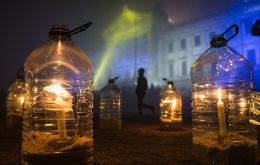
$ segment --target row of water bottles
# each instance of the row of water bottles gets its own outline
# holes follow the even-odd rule
[[[99,128],[102,129],[116,130],[120,130],[122,126],[122,103],[121,92],[119,88],[114,82],[120,77],[115,77],[114,79],[109,79],[107,84],[105,86],[100,92],[99,117]],[[174,85],[173,81],[167,79],[163,79],[167,84],[161,89],[160,96],[160,128],[166,130],[180,130],[182,123],[182,102],[181,95],[177,91]],[[6,124],[8,128],[21,128],[22,114],[24,100],[25,90],[25,85],[23,72],[23,68],[19,69],[16,81],[10,86],[8,95],[7,108],[7,117]]]
[[[7,108],[7,127],[22,127],[22,139],[21,164],[27,165],[38,164],[36,165],[47,164],[60,164],[61,161],[64,164],[92,164],[93,160],[93,123],[92,119],[93,99],[93,66],[91,61],[85,53],[72,40],[72,35],[76,34],[84,30],[90,26],[92,22],[89,22],[71,31],[66,25],[53,25],[49,32],[48,39],[39,46],[34,49],[28,56],[24,64],[24,77],[18,76],[16,81],[9,89]],[[113,127],[119,129],[121,128],[121,103],[120,92],[113,82],[117,79],[110,79],[108,85],[101,91],[100,114],[100,124],[106,126]],[[174,105],[179,106],[175,100]],[[171,114],[169,110],[168,114]]]
[[[66,26],[61,25],[52,27],[49,33],[49,39],[31,53],[25,62],[25,83],[18,77],[18,81],[9,89],[8,102],[7,123],[11,126],[10,121],[16,121],[23,114],[22,164],[42,164],[42,159],[46,163],[63,161],[69,163],[75,164],[75,156],[79,164],[92,162],[93,140],[92,120],[93,78],[92,64],[85,53],[71,41],[71,35],[78,33],[78,30],[87,28],[77,28],[71,31]],[[247,154],[247,163],[253,164],[254,151],[256,144],[255,133],[250,123],[259,124],[259,95],[254,95],[254,103],[250,112],[249,105],[249,100],[252,93],[252,81],[253,67],[246,59],[227,45],[228,41],[238,34],[238,26],[232,26],[221,35],[213,38],[209,49],[193,63],[191,70],[192,89],[193,145],[194,156],[202,160],[201,164],[229,164],[233,162],[239,164],[243,158],[239,153]],[[121,128],[121,106],[120,90],[114,84],[115,79],[110,79],[108,85],[101,91],[100,114],[101,125]],[[162,128],[178,128],[181,122],[181,96],[177,93],[172,81],[166,80],[166,85],[161,92],[161,104],[160,102]],[[236,34],[227,39],[223,36],[232,28],[236,30]],[[25,86],[26,96],[22,97],[23,91],[22,86]]]
[[[160,96],[160,128],[166,130],[180,130],[182,123],[182,102],[181,95],[177,91],[174,85],[173,81],[165,79],[166,85],[161,89]],[[115,82],[119,77],[108,80],[108,84],[101,90],[100,99],[100,121],[99,127],[103,129],[121,129],[122,125],[121,104],[120,89],[116,86]]]

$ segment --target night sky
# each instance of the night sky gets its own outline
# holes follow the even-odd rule
[[[241,0],[220,0],[216,1],[208,0],[139,0],[76,0],[71,1],[59,0],[22,0],[3,0],[0,7],[1,40],[1,47],[0,74],[1,78],[0,85],[0,89],[7,90],[8,86],[15,80],[17,69],[23,66],[23,63],[29,53],[41,43],[47,39],[48,33],[51,25],[54,24],[61,23],[65,24],[72,29],[88,21],[93,21],[94,24],[85,32],[73,37],[73,40],[92,58],[98,58],[103,46],[102,32],[121,12],[124,5],[125,5],[132,9],[140,11],[148,12],[152,10],[156,4],[161,3],[165,4],[165,10],[170,18],[174,20],[175,24],[181,24],[192,20],[199,19],[204,17],[221,11],[240,1]]]

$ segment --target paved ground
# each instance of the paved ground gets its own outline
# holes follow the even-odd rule
[[[21,138],[21,136],[19,131],[15,130],[10,130],[6,129],[2,124],[0,127],[0,164],[3,165],[14,165],[19,164],[20,160]]]
[[[182,131],[172,132],[174,131],[163,131],[159,130],[158,124],[158,120],[154,117],[150,116],[145,116],[141,118],[137,116],[132,116],[124,119],[125,122],[122,130],[118,132],[104,131],[97,130],[95,133],[95,147],[94,152],[96,165],[105,165],[109,164],[124,165],[162,165],[185,164],[194,164],[191,157],[191,127],[184,127]]]
[[[191,126],[188,125],[184,126],[182,131],[164,131],[160,130],[158,124],[159,124],[158,119],[155,115],[150,115],[146,114],[145,116],[141,117],[134,115],[129,115],[123,118],[123,127],[121,131],[109,131],[99,130],[97,125],[98,123],[95,116],[94,145],[94,165],[176,165],[192,165],[196,164],[192,158],[191,154],[192,136]],[[0,125],[0,165],[15,165],[20,163],[20,144],[21,143],[19,131],[6,129],[3,125]]]
[[[155,116],[147,115],[141,118],[137,116],[132,116],[124,118],[123,129],[120,131],[107,131],[95,129],[94,138],[94,164],[97,165],[136,165],[140,164],[145,165],[190,164],[194,164],[191,158],[191,127],[184,127],[182,131],[175,132],[158,130],[158,120]],[[8,164],[12,165],[19,164],[20,160],[20,143],[21,143],[19,131],[6,129],[3,125],[0,128],[0,164],[3,165]]]

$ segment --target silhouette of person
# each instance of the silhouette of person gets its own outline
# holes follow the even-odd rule
[[[143,103],[143,100],[145,96],[147,88],[148,88],[147,81],[147,80],[144,75],[145,70],[143,69],[145,68],[140,68],[138,71],[137,85],[135,91],[135,92],[137,95],[137,106],[139,113],[140,117],[141,116],[143,115],[142,108],[146,108],[150,109],[154,114],[154,106],[146,104]]]

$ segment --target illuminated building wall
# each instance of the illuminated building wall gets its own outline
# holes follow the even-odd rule
[[[150,54],[150,48],[149,50],[150,43],[151,15],[138,13],[129,9],[125,7],[122,13],[106,30],[103,34],[105,40],[106,46],[99,67],[95,76],[95,82],[102,82],[95,85],[98,87],[104,85],[108,78],[112,78],[114,76],[120,76],[121,82],[127,80],[132,82],[135,77],[135,72],[138,67],[142,66],[147,68],[148,62],[148,54]]]
[[[142,13],[131,10],[126,7],[123,9],[121,14],[106,30],[103,35],[106,42],[106,49],[104,50],[95,73],[95,81],[96,89],[99,89],[105,85],[108,78],[115,76],[120,76],[120,80],[118,84],[124,86],[133,86],[137,76],[137,69],[143,66],[146,70],[146,76],[150,85],[152,83],[156,86],[158,85],[163,86],[162,78],[166,78],[174,80],[176,88],[184,95],[189,96],[191,84],[190,77],[190,69],[193,61],[209,48],[211,38],[213,35],[222,33],[227,27],[234,23],[238,24],[240,31],[237,37],[229,42],[229,46],[233,48],[248,59],[254,64],[255,72],[255,88],[260,91],[260,37],[253,37],[250,32],[252,26],[256,19],[260,19],[260,1],[252,0],[233,7],[222,13],[182,25],[171,25],[170,29],[167,23],[159,16],[152,13]]]
[[[126,7],[124,7],[120,16],[104,31],[103,36],[105,40],[106,47],[101,57],[95,76],[95,85],[96,89],[99,89],[107,83],[107,79],[111,78],[115,76],[120,76],[118,83],[124,86],[134,86],[137,76],[138,69],[142,67],[146,69],[146,77],[148,78],[149,82],[153,82],[154,79],[158,79],[159,72],[158,67],[158,63],[156,63],[157,57],[156,51],[158,46],[156,38],[159,33],[155,28],[160,29],[156,27],[161,25],[161,30],[165,29],[164,28],[164,22],[162,22],[158,16],[155,16],[151,13],[144,13],[133,11]],[[164,21],[166,25],[170,24],[166,21]]]
[[[159,40],[158,54],[159,58],[158,63],[160,69],[161,77],[168,77],[169,79],[173,79],[178,90],[183,94],[189,95],[191,86],[190,75],[190,69],[193,62],[204,52],[209,48],[211,38],[213,35],[222,33],[226,28],[235,23],[240,27],[240,31],[237,37],[230,41],[228,45],[244,56],[253,63],[255,71],[254,80],[256,89],[260,90],[260,37],[251,36],[251,28],[255,21],[255,20],[260,19],[260,1],[252,1],[247,3],[243,3],[223,13],[183,25],[174,27],[163,35]]]

